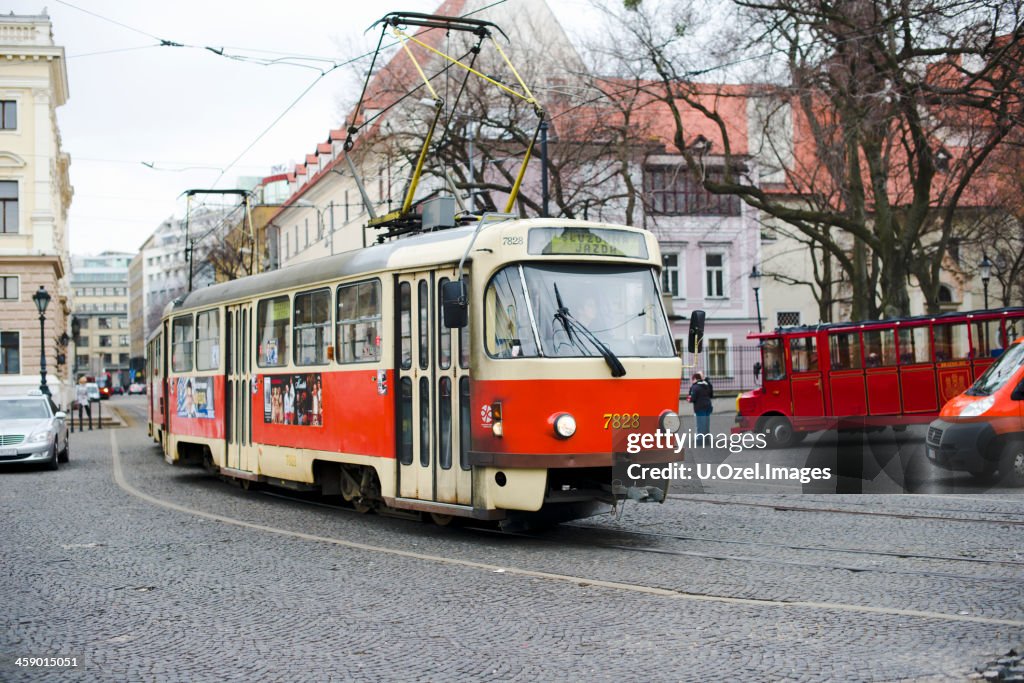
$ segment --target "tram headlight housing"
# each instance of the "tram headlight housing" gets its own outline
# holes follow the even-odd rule
[[[995,404],[995,396],[989,396],[967,404],[960,412],[960,417],[973,417],[982,415],[990,409]]]
[[[491,427],[493,436],[500,438],[503,437],[502,406],[501,402],[494,402],[491,404],[492,422]]]
[[[664,432],[671,433],[673,434],[679,432],[681,425],[681,419],[679,414],[671,410],[666,410],[661,413],[659,420],[659,428]]]
[[[577,423],[574,417],[568,413],[561,413],[554,418],[553,425],[556,436],[565,439],[572,437],[575,433],[577,429]]]

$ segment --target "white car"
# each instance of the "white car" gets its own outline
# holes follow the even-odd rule
[[[60,463],[67,463],[69,454],[68,430],[65,413],[58,411],[47,397],[40,395],[23,397],[0,397],[0,464],[13,463],[38,463],[56,471]]]

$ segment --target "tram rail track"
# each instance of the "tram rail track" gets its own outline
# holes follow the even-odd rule
[[[542,580],[571,585],[581,588],[596,588],[657,596],[673,599],[773,609],[808,609],[839,612],[895,616],[918,619],[1003,625],[1024,628],[1024,620],[886,607],[830,602],[742,597],[681,591],[676,589],[543,571],[508,565],[501,565],[454,557],[437,555],[334,537],[325,536],[257,523],[208,511],[196,509],[157,497],[136,488],[126,479],[115,432],[110,434],[113,478],[118,487],[128,494],[148,504],[191,516],[264,533],[396,557],[480,571]],[[345,508],[309,501],[301,501],[335,509]]]
[[[1019,520],[1009,519],[997,519],[989,517],[958,517],[938,515],[926,515],[896,512],[883,512],[877,511],[844,509],[836,507],[814,507],[746,501],[737,501],[716,499],[703,496],[692,496],[672,494],[665,500],[678,502],[682,501],[702,503],[712,505],[749,507],[763,509],[770,509],[782,512],[796,512],[842,514],[861,516],[913,520],[941,521],[947,522],[993,524],[1024,527],[1024,519]],[[1002,513],[982,513],[986,514],[1004,514]],[[1006,514],[1019,514],[1011,512]]]

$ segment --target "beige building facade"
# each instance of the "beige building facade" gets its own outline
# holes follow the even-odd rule
[[[69,98],[64,48],[54,44],[50,19],[47,15],[21,16],[14,14],[0,17],[0,287],[4,314],[0,320],[0,394],[19,394],[40,386],[40,357],[45,355],[48,385],[57,404],[64,406],[69,401],[69,345],[65,343],[70,310],[69,261],[66,224],[72,193],[68,172],[70,157],[62,151],[56,111]],[[32,297],[42,286],[52,298],[45,312],[45,329],[40,333],[40,317]]]

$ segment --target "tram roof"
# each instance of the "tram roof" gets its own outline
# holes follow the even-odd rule
[[[173,311],[209,307],[350,276],[392,269],[397,270],[459,261],[478,223],[419,234],[297,264],[273,271],[257,274],[195,290],[164,311],[164,316]],[[488,222],[481,230],[481,237],[499,226],[515,226],[523,228],[544,227],[591,227],[646,232],[640,228],[589,221],[547,218],[505,219]],[[466,263],[472,260],[471,254]]]
[[[257,274],[195,290],[174,305],[174,310],[200,308],[246,299],[273,292],[336,279],[347,276],[384,270],[390,267],[404,267],[406,263],[396,264],[393,256],[408,251],[413,257],[409,259],[409,266],[415,266],[419,260],[426,264],[431,260],[427,257],[416,258],[416,252],[425,246],[466,241],[477,226],[471,225],[422,234],[300,263],[276,270]],[[447,261],[461,258],[462,248],[451,250],[451,257]]]
[[[786,327],[779,327],[772,331],[748,334],[748,339],[758,339],[773,338],[785,335],[796,335],[814,333],[821,331],[850,331],[864,329],[881,329],[897,326],[913,326],[933,322],[946,322],[958,320],[995,319],[1015,314],[1020,317],[1024,317],[1024,307],[1009,307],[997,309],[986,309],[970,311],[956,311],[939,314],[854,322],[823,323],[816,325],[806,325]]]

